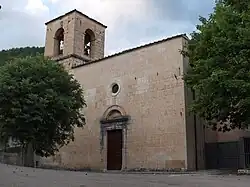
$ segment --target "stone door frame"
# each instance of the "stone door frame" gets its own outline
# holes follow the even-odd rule
[[[103,116],[101,120],[100,121],[100,135],[101,155],[101,159],[104,165],[104,169],[106,172],[107,168],[107,131],[112,130],[122,130],[122,140],[123,138],[122,147],[122,171],[127,169],[127,133],[130,116],[126,115],[124,109],[119,106],[115,105],[110,107],[105,111]],[[107,116],[111,113],[109,112],[115,111],[113,110],[119,111],[121,115],[118,117],[113,118],[115,119],[107,119]]]

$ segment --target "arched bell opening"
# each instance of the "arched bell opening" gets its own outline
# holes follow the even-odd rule
[[[55,34],[54,41],[54,56],[63,55],[64,47],[64,30],[63,28],[59,28],[56,32]]]

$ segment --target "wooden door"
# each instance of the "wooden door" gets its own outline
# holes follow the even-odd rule
[[[123,140],[122,135],[123,135],[122,130],[109,130],[111,131],[107,131],[107,169],[110,170],[121,170],[122,168],[122,144]]]

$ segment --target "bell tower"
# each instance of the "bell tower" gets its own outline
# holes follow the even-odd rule
[[[45,23],[46,27],[46,32],[45,51],[44,55],[66,65],[66,66],[70,68],[77,65],[82,64],[88,63],[95,60],[103,58],[104,56],[105,30],[108,27],[101,23],[91,18],[77,10],[73,10],[65,14]]]

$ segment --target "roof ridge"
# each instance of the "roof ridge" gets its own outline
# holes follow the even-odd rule
[[[74,12],[76,12],[81,15],[88,19],[91,19],[89,20],[93,21],[98,24],[106,28],[107,28],[107,26],[96,20],[88,16],[80,11],[76,9],[74,9],[70,11],[65,13],[66,14],[64,14],[60,16],[58,16],[54,18],[49,21],[48,21],[44,24],[46,25],[54,21],[62,18]]]

